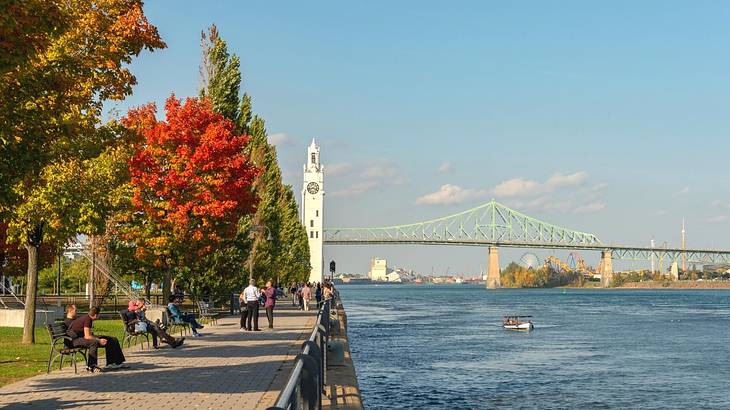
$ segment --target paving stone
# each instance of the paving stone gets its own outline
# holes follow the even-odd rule
[[[312,330],[317,311],[301,312],[282,302],[275,312],[274,331],[267,330],[265,314],[259,318],[264,332],[239,332],[238,317],[221,318],[216,326],[206,326],[201,338],[187,337],[184,345],[176,350],[166,346],[160,350],[144,351],[135,348],[125,351],[129,368],[96,374],[74,373],[72,368],[30,378],[0,388],[0,408],[39,409],[73,408],[126,409],[154,408],[200,409],[238,408],[242,409],[265,408],[272,405],[278,394],[281,383],[274,383],[274,379],[286,370],[286,362],[293,359],[292,354]],[[103,366],[103,352],[100,357]]]

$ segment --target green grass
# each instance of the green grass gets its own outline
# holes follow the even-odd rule
[[[46,372],[50,349],[50,341],[48,333],[45,327],[37,327],[35,333],[36,341],[35,345],[25,345],[21,344],[23,328],[0,327],[0,387],[25,378]],[[123,330],[121,320],[96,320],[94,324],[94,332],[97,334],[117,337],[121,342],[123,335]],[[58,370],[58,359],[53,365]]]

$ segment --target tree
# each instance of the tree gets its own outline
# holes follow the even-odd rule
[[[183,103],[173,95],[165,103],[166,118],[163,122],[155,120],[156,108],[154,104],[131,110],[122,122],[141,137],[129,165],[133,190],[132,206],[145,227],[140,238],[152,245],[157,264],[168,267],[163,285],[166,298],[169,294],[172,268],[182,272],[199,258],[213,251],[217,245],[236,234],[238,220],[255,209],[255,199],[250,186],[258,171],[249,161],[245,151],[249,138],[236,132],[232,121],[213,111],[210,99],[187,98]],[[150,254],[148,249],[138,247],[138,254]]]
[[[31,56],[44,50],[52,38],[64,29],[65,20],[58,6],[55,2],[43,0],[0,0],[0,8],[4,11],[0,16],[0,64],[0,73],[5,73],[20,64],[27,62]]]
[[[231,56],[228,51],[227,43],[219,37],[216,26],[212,25],[207,36],[205,32],[201,32],[201,39],[202,59],[200,71],[201,75],[201,81],[200,98],[210,98],[214,110],[235,123],[238,123],[239,111],[239,95],[241,82],[240,63],[239,58],[235,55]]]
[[[240,230],[247,235],[253,235],[253,243],[247,243],[251,250],[248,256],[248,262],[252,264],[254,277],[272,279],[276,277],[282,280],[294,279],[301,281],[307,277],[309,270],[309,251],[306,231],[299,221],[297,205],[290,187],[283,185],[275,147],[268,143],[265,122],[261,117],[253,115],[251,97],[244,93],[239,102],[241,83],[240,62],[238,57],[229,53],[226,42],[220,37],[217,29],[214,25],[206,32],[201,33],[202,62],[200,67],[201,81],[200,96],[211,100],[213,109],[237,124],[237,131],[251,136],[248,152],[252,162],[260,168],[262,172],[255,178],[254,189],[258,204],[254,218],[247,218],[239,222]],[[268,233],[271,233],[271,240],[263,240]],[[264,226],[265,229],[251,229],[255,226]],[[229,255],[237,253],[229,251]]]
[[[151,50],[164,47],[155,27],[148,22],[142,11],[141,0],[50,0],[46,1],[13,1],[10,10],[25,18],[3,14],[3,32],[10,34],[17,32],[29,34],[20,38],[31,37],[35,45],[14,58],[9,58],[0,78],[0,213],[8,211],[17,200],[10,188],[17,183],[32,184],[45,165],[58,159],[74,156],[77,142],[92,136],[105,100],[114,99],[119,100],[130,94],[136,79],[125,66],[145,48]],[[12,48],[16,42],[12,42],[4,46]]]
[[[13,215],[8,230],[11,240],[24,245],[28,254],[28,276],[26,290],[26,325],[28,325],[29,312],[33,312],[39,267],[39,251],[45,239],[51,249],[56,250],[70,238],[79,233],[90,235],[96,235],[104,231],[106,218],[116,209],[122,196],[120,191],[127,176],[125,160],[127,156],[124,149],[111,146],[96,157],[80,160],[75,158],[50,164],[44,168],[37,182],[29,190],[18,193],[23,200],[13,211]],[[33,327],[31,327],[30,336],[32,344]],[[33,305],[32,311],[28,306]]]
[[[43,201],[60,198],[48,188],[57,173],[64,174],[63,167],[88,158],[86,149],[98,140],[97,126],[104,101],[111,99],[119,100],[130,94],[136,81],[126,65],[144,49],[152,50],[164,47],[155,27],[146,20],[140,0],[52,0],[47,2],[31,1],[24,3],[29,16],[42,15],[47,6],[55,13],[50,21],[30,30],[39,41],[31,50],[12,60],[0,78],[0,194],[0,214],[10,221],[10,239],[26,247],[28,255],[28,277],[26,289],[26,308],[23,343],[34,343],[35,302],[38,271],[38,250],[43,242],[45,229],[56,229],[41,211],[49,206]],[[8,23],[4,19],[3,30],[15,23],[15,29],[26,33],[23,22]],[[66,185],[65,192],[73,192],[73,186]],[[67,208],[73,208],[77,204],[65,202]]]

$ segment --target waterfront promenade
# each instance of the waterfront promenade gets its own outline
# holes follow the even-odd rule
[[[301,312],[292,307],[288,300],[282,300],[277,307],[274,331],[267,330],[265,314],[260,317],[261,332],[239,332],[238,317],[221,318],[217,325],[203,328],[205,336],[200,338],[187,337],[183,347],[177,349],[141,350],[136,347],[125,351],[130,368],[97,374],[88,374],[81,371],[76,375],[68,368],[28,379],[0,388],[0,408],[16,409],[65,408],[137,409],[154,407],[173,408],[217,409],[221,408],[264,409],[273,404],[289,374],[292,359],[299,353],[302,341],[310,334],[318,311]]]

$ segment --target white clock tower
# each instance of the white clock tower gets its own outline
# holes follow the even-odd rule
[[[302,193],[302,223],[306,228],[309,239],[310,257],[311,273],[310,271],[309,282],[322,282],[323,278],[323,210],[324,198],[323,181],[324,169],[320,161],[320,149],[314,139],[308,148],[307,161],[304,166],[304,179]]]

